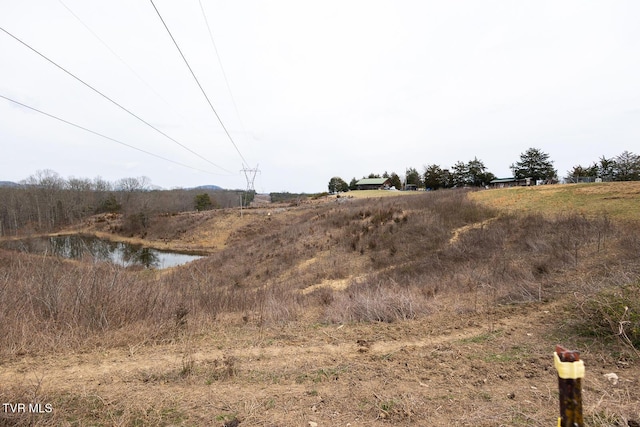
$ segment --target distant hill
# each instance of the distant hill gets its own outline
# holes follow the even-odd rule
[[[19,184],[14,182],[8,181],[0,181],[0,187],[18,187],[21,185]]]
[[[216,185],[204,185],[200,186],[194,187],[194,189],[199,190],[223,190],[223,188]]]

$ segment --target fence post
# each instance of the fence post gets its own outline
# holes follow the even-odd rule
[[[554,356],[554,361],[555,367],[558,373],[559,393],[560,409],[560,416],[558,420],[558,427],[584,427],[582,408],[581,380],[584,376],[585,370],[583,361],[580,360],[580,356],[578,351],[570,351],[557,344]]]

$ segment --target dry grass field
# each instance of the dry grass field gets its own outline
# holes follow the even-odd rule
[[[483,191],[475,193],[470,197],[475,200],[505,210],[540,213],[550,215],[574,213],[594,217],[605,215],[620,220],[637,220],[640,203],[640,182],[613,182],[607,183],[574,184],[528,187],[518,187],[496,191]]]
[[[274,204],[256,209],[195,212],[154,218],[145,236],[118,236],[118,215],[96,217],[65,232],[89,232],[117,239],[133,239],[156,247],[205,252],[209,256],[180,267],[157,271],[64,260],[0,250],[0,416],[0,425],[73,426],[178,426],[554,426],[558,415],[557,379],[551,355],[557,343],[579,350],[588,370],[583,385],[585,420],[589,426],[640,426],[640,211],[640,187],[635,183],[582,186],[557,186],[472,192],[452,190],[379,195],[368,192],[295,204]]]

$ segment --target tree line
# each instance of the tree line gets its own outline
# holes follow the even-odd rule
[[[602,157],[588,166],[577,165],[567,172],[566,180],[569,182],[592,182],[598,179],[605,181],[635,181],[640,180],[640,156],[628,151],[625,151],[618,156],[611,158]]]
[[[478,186],[487,185],[491,180],[495,179],[495,175],[487,171],[486,167],[481,160],[475,158],[466,163],[461,161],[453,165],[451,169],[444,169],[436,164],[429,165],[424,167],[422,174],[416,169],[411,167],[406,170],[403,179],[395,172],[389,173],[385,171],[382,175],[374,173],[362,178],[388,178],[390,181],[390,187],[400,190],[412,186],[434,190],[442,188],[448,188],[466,186]],[[357,189],[357,183],[359,180],[354,177],[348,184],[339,177],[332,177],[329,182],[328,188],[331,193],[348,191]]]
[[[425,165],[421,173],[413,167],[406,169],[403,179],[395,172],[389,173],[385,171],[382,175],[374,173],[362,178],[389,178],[391,186],[401,190],[409,186],[434,190],[444,188],[467,187],[484,187],[497,177],[486,168],[482,160],[475,158],[467,162],[459,161],[449,168],[443,168],[437,164]],[[591,165],[586,167],[578,165],[573,167],[567,174],[565,178],[566,182],[584,182],[599,179],[603,181],[617,181],[640,180],[640,156],[625,150],[622,154],[612,158],[603,157]],[[509,166],[515,179],[524,179],[529,178],[534,182],[554,183],[558,182],[558,175],[549,154],[537,148],[530,148],[521,154],[519,160]],[[329,182],[328,189],[330,193],[343,192],[357,189],[358,179],[354,178],[348,183],[340,177],[332,177]]]
[[[83,220],[93,215],[103,213],[118,213],[124,215],[124,224],[132,230],[145,228],[151,216],[157,214],[232,207],[239,206],[241,199],[245,205],[250,203],[253,195],[239,190],[214,190],[192,189],[161,190],[153,186],[147,177],[130,177],[111,182],[99,177],[93,179],[72,177],[65,179],[53,170],[40,170],[14,186],[0,187],[0,236],[16,235],[26,233],[50,232]]]

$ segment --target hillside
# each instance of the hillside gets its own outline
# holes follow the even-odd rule
[[[556,185],[529,187],[519,187],[494,191],[484,191],[473,193],[471,198],[482,203],[508,211],[543,213],[547,215],[568,214],[578,214],[596,217],[604,215],[617,220],[638,220],[640,201],[640,182],[620,182]]]
[[[640,371],[636,349],[616,336],[617,322],[636,321],[640,268],[640,234],[636,209],[629,212],[608,203],[638,206],[638,187],[633,183],[599,187],[561,186],[476,192],[456,191],[419,192],[381,198],[340,197],[247,209],[192,212],[154,218],[143,236],[118,236],[118,215],[96,217],[69,230],[99,233],[117,239],[132,239],[160,247],[205,251],[209,257],[166,271],[131,270],[0,251],[1,329],[5,343],[0,353],[0,396],[3,401],[51,403],[53,413],[33,415],[0,413],[3,423],[47,425],[234,425],[247,426],[422,425],[439,426],[554,425],[557,414],[557,382],[551,356],[557,342],[582,351],[588,374],[584,381],[585,416],[590,426],[632,425],[640,419]],[[617,312],[617,305],[602,310],[606,301],[625,302],[632,312]],[[603,374],[617,373],[615,384]]]

